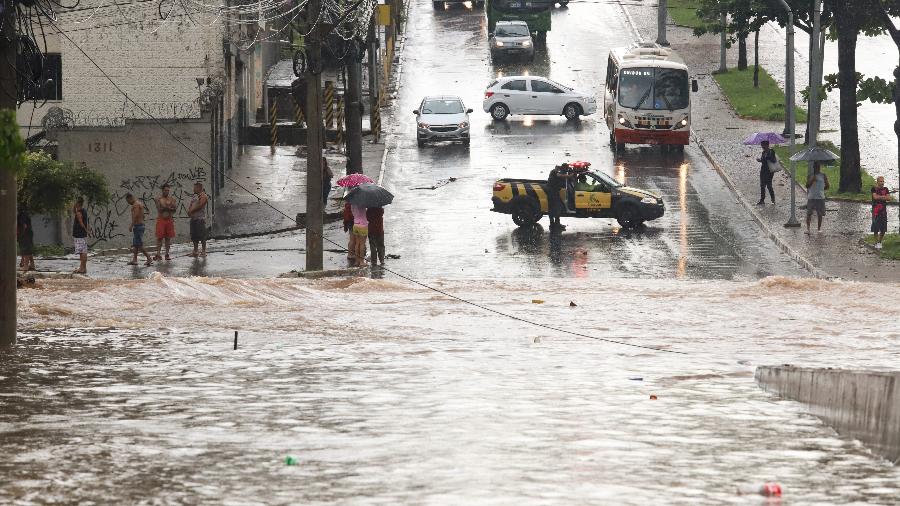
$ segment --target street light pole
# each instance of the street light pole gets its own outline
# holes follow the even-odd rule
[[[810,54],[811,64],[811,74],[809,96],[809,110],[807,128],[807,135],[806,144],[807,148],[815,147],[817,143],[821,105],[818,99],[818,94],[821,78],[819,75],[819,63],[823,57],[820,41],[821,35],[821,16],[822,0],[815,0],[813,12],[813,29],[810,36],[813,43],[811,44],[812,50]],[[810,161],[808,164],[808,170],[807,174],[812,174],[814,162]]]
[[[667,0],[658,0],[658,34],[656,43],[661,46],[669,46],[666,36],[667,8]]]
[[[793,12],[785,0],[779,0],[788,13],[786,51],[786,73],[785,86],[786,108],[786,122],[785,133],[789,136],[790,152],[793,156],[795,149],[795,121],[794,104],[795,100],[794,93],[794,17]],[[796,162],[790,160],[791,180],[791,213],[789,219],[784,226],[792,228],[801,227],[796,215]]]

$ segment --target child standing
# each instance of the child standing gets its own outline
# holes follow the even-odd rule
[[[351,241],[353,244],[352,252],[354,253],[355,266],[360,267],[367,265],[365,258],[366,252],[366,241],[368,234],[368,220],[366,216],[366,207],[355,205],[351,205],[351,209],[353,216],[353,227],[351,235]]]
[[[373,265],[379,263],[384,266],[385,247],[384,244],[384,227],[383,222],[384,208],[380,207],[368,208],[366,213],[368,222],[368,237],[371,254],[371,261]]]

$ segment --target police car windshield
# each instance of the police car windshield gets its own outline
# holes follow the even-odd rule
[[[448,99],[446,100],[430,100],[426,101],[422,109],[422,114],[454,114],[463,113],[464,111],[462,104],[459,100],[453,99]]]
[[[592,173],[598,180],[611,187],[614,188],[624,186],[610,176],[601,172],[596,173]]]

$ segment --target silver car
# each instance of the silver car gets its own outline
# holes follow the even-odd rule
[[[419,108],[413,111],[416,116],[417,128],[417,143],[420,148],[430,141],[460,141],[467,147],[470,142],[469,132],[470,127],[468,114],[474,111],[467,109],[460,98],[456,96],[428,96],[423,99]]]
[[[515,57],[527,59],[529,61],[533,61],[534,57],[534,45],[530,31],[526,22],[522,21],[498,21],[493,32],[489,35],[489,43],[492,59],[497,60],[502,57]]]

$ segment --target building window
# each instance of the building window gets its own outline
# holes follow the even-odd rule
[[[48,100],[62,100],[62,79],[61,54],[57,53],[48,53],[44,55],[44,69],[42,79],[45,83],[48,79],[53,82],[43,86],[43,82],[39,83],[30,83],[25,92],[25,99],[41,101]]]

